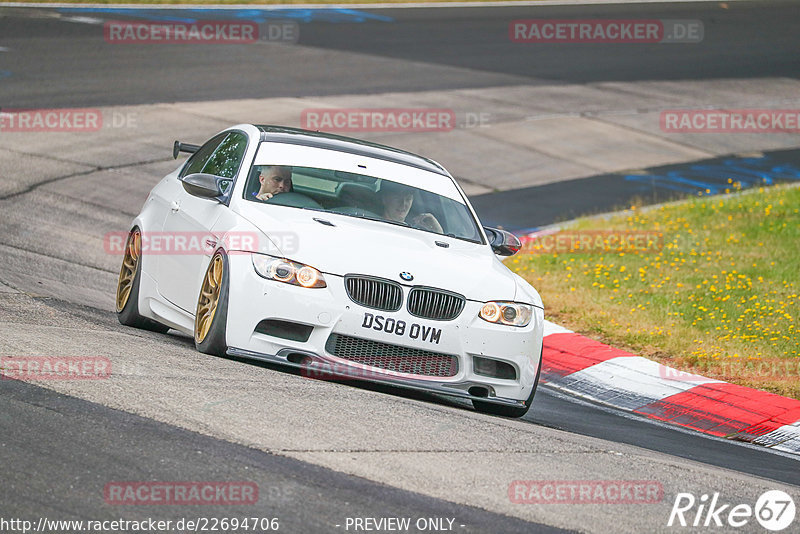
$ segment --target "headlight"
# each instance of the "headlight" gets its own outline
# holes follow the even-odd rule
[[[495,301],[491,301],[484,304],[479,313],[479,317],[489,322],[520,327],[528,326],[532,316],[532,306],[520,303]]]
[[[261,276],[268,279],[308,288],[322,288],[326,287],[326,283],[322,274],[315,268],[296,262],[281,258],[277,258],[260,254],[251,254],[253,265],[256,272]]]

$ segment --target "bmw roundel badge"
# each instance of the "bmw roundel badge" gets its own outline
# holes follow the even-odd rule
[[[411,273],[407,272],[401,272],[399,275],[402,280],[407,281],[412,281],[414,277],[413,276]]]

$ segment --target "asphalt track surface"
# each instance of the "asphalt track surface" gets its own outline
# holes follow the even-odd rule
[[[632,205],[651,205],[704,194],[713,189],[713,195],[730,188],[728,181],[734,174],[733,163],[743,169],[737,179],[750,180],[748,186],[793,182],[800,179],[800,150],[776,150],[762,155],[770,162],[763,169],[747,167],[748,158],[731,156],[645,169],[648,174],[628,175],[621,173],[606,174],[480,195],[470,199],[484,224],[503,227],[516,232],[532,230],[570,220],[582,216],[600,214],[628,209]]]
[[[101,46],[101,34],[96,26],[45,18],[29,19],[22,25],[11,18],[0,19],[0,34],[5,45],[16,51],[3,59],[2,69],[11,73],[0,86],[0,103],[4,107],[49,106],[54,107],[119,105],[180,101],[452,89],[522,83],[539,84],[574,82],[798,76],[800,39],[794,23],[800,15],[796,1],[736,3],[723,10],[718,2],[666,5],[659,4],[525,8],[385,9],[378,16],[392,20],[347,21],[357,16],[333,23],[313,18],[301,24],[299,44],[332,51],[350,51],[359,55],[352,63],[334,63],[326,56],[312,56],[290,46],[277,47],[160,45],[156,54],[151,44]],[[540,44],[535,47],[509,42],[508,21],[525,18],[598,18],[701,19],[706,29],[702,44],[642,44],[634,47],[621,44]],[[226,19],[226,12],[190,12],[185,18]],[[110,15],[103,9],[61,11],[75,16]],[[147,20],[165,20],[163,11],[136,12]],[[253,18],[267,20],[287,17],[280,12]],[[113,19],[131,19],[130,12],[114,12]]]
[[[195,519],[199,517],[253,517],[278,519],[281,532],[329,532],[346,523],[346,517],[383,517],[389,511],[399,517],[456,518],[459,532],[540,532],[565,532],[558,529],[418,495],[339,473],[303,462],[215,439],[16,381],[10,381],[2,387],[3,411],[1,426],[3,436],[3,462],[14,469],[4,469],[4,481],[0,494],[4,516],[31,518],[89,518],[101,520],[120,518],[112,506],[102,500],[110,472],[116,481],[139,480],[194,480],[200,481],[245,480],[257,484],[259,496],[257,505],[205,507],[198,515],[184,507],[143,506],[124,516],[132,522],[156,516],[161,520]],[[15,428],[22,420],[30,422],[24,434]]]
[[[538,84],[607,80],[676,79],[778,76],[796,77],[800,71],[800,37],[795,30],[800,10],[793,2],[736,4],[736,9],[720,10],[718,4],[567,7],[540,8],[533,16],[528,8],[424,10],[420,9],[380,10],[380,15],[394,19],[331,23],[313,21],[302,25],[301,45],[358,53],[344,76],[340,66],[303,61],[302,52],[286,47],[279,52],[270,49],[167,46],[164,53],[154,54],[145,47],[100,48],[95,45],[98,33],[93,26],[44,18],[2,17],[0,23],[3,44],[17,53],[0,57],[0,71],[11,73],[0,83],[0,104],[11,108],[120,105],[192,100],[448,89],[525,83]],[[268,454],[30,385],[6,381],[0,382],[0,455],[5,479],[0,490],[3,515],[111,518],[118,511],[97,501],[104,482],[111,480],[186,479],[257,479],[265,500],[263,512],[283,517],[288,531],[328,532],[346,516],[456,516],[468,532],[550,531],[548,527],[400,490],[284,457]],[[798,460],[742,444],[712,439],[617,413],[540,389],[526,423],[642,448],[776,481],[800,486]],[[718,30],[688,59],[681,45],[635,48],[622,46],[541,48],[522,55],[507,40],[508,19],[577,16],[583,17],[701,19]],[[566,182],[523,192],[526,199],[548,195],[548,212],[535,219],[507,220],[508,227],[531,227],[556,222],[562,215],[602,211],[628,203],[632,191],[607,188],[608,196],[599,199],[585,185]],[[459,405],[442,399],[365,386],[399,398],[447,406]],[[108,310],[79,310],[82,319],[111,328],[115,318]],[[54,314],[74,314],[69,301],[41,301]],[[493,220],[501,216],[489,211],[499,198],[488,196],[475,202]],[[429,68],[429,64],[475,69],[481,76],[468,76],[462,71]],[[231,515],[228,510],[203,510],[206,516]],[[125,512],[130,518],[149,515],[146,509]],[[383,58],[402,60],[380,68]],[[19,231],[9,225],[1,231]],[[496,34],[495,41],[482,36]]]

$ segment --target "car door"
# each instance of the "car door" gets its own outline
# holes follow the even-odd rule
[[[214,199],[196,197],[186,192],[180,181],[176,179],[176,188],[172,203],[164,222],[162,237],[165,245],[171,240],[172,244],[170,252],[162,256],[159,264],[158,285],[160,294],[175,305],[194,315],[201,283],[207,264],[216,245],[216,240],[210,231],[227,206]],[[247,136],[240,132],[229,132],[209,140],[189,161],[178,177],[200,172],[234,179],[238,173],[247,145]]]

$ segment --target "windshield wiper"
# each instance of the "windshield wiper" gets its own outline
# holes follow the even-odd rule
[[[400,221],[395,221],[387,219],[377,216],[369,215],[362,213],[354,213],[346,211],[339,211],[334,208],[327,210],[329,213],[333,213],[362,219],[399,225],[407,227],[411,227],[408,223]]]
[[[355,217],[373,221],[382,222],[406,227],[410,227],[412,226],[403,221],[398,221],[377,217],[366,215],[353,215]]]

